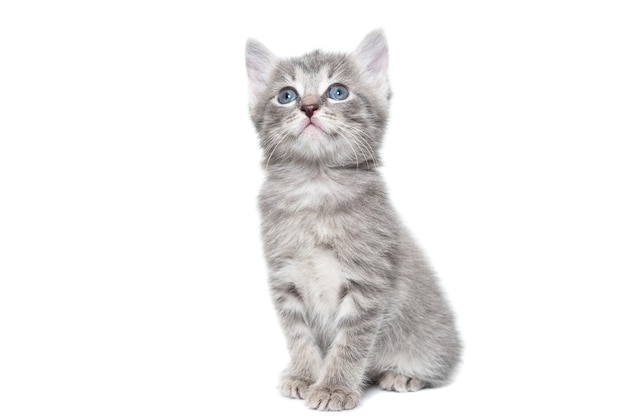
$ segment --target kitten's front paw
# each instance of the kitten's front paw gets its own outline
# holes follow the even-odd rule
[[[345,387],[327,386],[312,386],[306,398],[306,405],[311,408],[321,411],[336,411],[347,410],[355,408],[359,400],[360,394]]]
[[[287,376],[282,380],[281,387],[281,391],[282,395],[290,398],[299,399],[304,399],[306,396],[312,384],[312,382],[306,380],[291,376]]]
[[[414,392],[419,390],[425,386],[422,381],[416,378],[409,377],[390,372],[386,372],[388,373],[383,374],[378,381],[378,385],[384,390],[400,392]]]

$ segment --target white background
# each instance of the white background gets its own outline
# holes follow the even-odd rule
[[[301,402],[282,398],[275,387],[288,358],[267,291],[255,199],[263,177],[256,137],[248,117],[244,49],[246,38],[257,37],[278,55],[298,55],[313,48],[351,51],[371,28],[384,27],[390,47],[390,76],[394,94],[382,169],[396,207],[432,260],[456,312],[466,348],[457,382],[445,388],[404,395],[370,389],[353,415],[485,416],[624,415],[626,236],[626,14],[621,1],[527,1],[347,2],[204,2],[129,1],[55,2],[5,1],[0,6],[0,416],[127,416],[316,415]]]

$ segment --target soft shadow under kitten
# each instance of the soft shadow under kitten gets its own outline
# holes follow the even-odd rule
[[[431,267],[400,221],[388,198],[382,177],[378,172],[380,148],[388,116],[390,92],[387,76],[388,52],[386,40],[381,30],[367,35],[355,51],[349,54],[315,51],[298,58],[278,59],[258,41],[248,40],[246,58],[250,90],[250,111],[265,157],[266,179],[259,196],[264,246],[269,272],[271,295],[287,340],[290,362],[282,377],[281,390],[284,396],[304,399],[307,406],[320,410],[341,410],[355,408],[364,388],[375,383],[384,389],[402,392],[440,386],[449,382],[459,361],[461,347],[452,314]]]

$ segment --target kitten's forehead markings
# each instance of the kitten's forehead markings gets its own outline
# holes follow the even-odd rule
[[[297,75],[293,73],[289,73],[285,72],[275,83],[275,95],[271,98],[275,98],[278,93],[279,93],[282,88],[289,87],[294,88],[299,95],[302,95],[304,86],[298,79]]]
[[[313,74],[307,73],[302,67],[298,66],[295,69],[295,74],[296,82],[298,85],[298,91],[301,97],[307,96],[311,94],[311,85],[314,80],[311,80]]]
[[[330,81],[330,77],[322,75],[324,73],[320,72],[320,79],[318,85],[318,93],[321,97],[322,96],[324,95],[328,87],[331,83]]]
[[[312,72],[302,67],[299,66],[295,68],[295,79],[303,82],[299,83],[298,92],[303,96],[312,95],[316,95],[319,97],[323,97],[328,87],[331,83],[331,78],[324,74],[330,73],[330,69],[328,67],[316,72]]]
[[[330,79],[334,78],[335,74],[344,72],[345,63],[345,59],[343,58],[339,60],[339,61],[328,67],[328,74],[327,78]]]

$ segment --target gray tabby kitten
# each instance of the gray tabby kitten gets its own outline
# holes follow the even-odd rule
[[[388,199],[383,180],[378,172],[379,150],[387,121],[390,93],[387,77],[388,56],[386,40],[382,31],[373,31],[352,54],[313,52],[298,58],[278,59],[258,41],[249,39],[245,53],[250,87],[250,110],[265,156],[266,179],[259,197],[264,245],[269,271],[271,294],[287,340],[291,359],[282,379],[281,390],[285,396],[304,399],[309,407],[320,410],[341,410],[355,408],[365,386],[374,383],[387,390],[403,392],[441,386],[449,381],[459,360],[461,346],[450,309],[425,258],[402,225]]]

